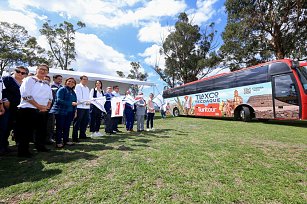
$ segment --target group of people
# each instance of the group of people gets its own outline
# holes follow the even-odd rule
[[[0,155],[10,152],[8,140],[10,134],[13,130],[14,139],[17,145],[19,157],[31,157],[32,155],[29,149],[29,143],[33,142],[38,152],[46,152],[51,151],[45,145],[54,142],[57,148],[62,148],[66,145],[73,145],[81,139],[89,138],[86,134],[86,130],[89,124],[90,128],[91,136],[103,136],[99,131],[102,120],[104,117],[105,133],[111,135],[119,132],[118,125],[122,117],[111,117],[115,110],[112,98],[119,97],[119,86],[107,87],[105,93],[103,90],[103,84],[98,79],[95,83],[95,87],[90,90],[88,86],[88,76],[81,76],[79,85],[73,77],[66,78],[62,86],[63,77],[60,75],[53,76],[53,83],[50,85],[49,68],[45,63],[37,66],[36,73],[30,76],[27,68],[20,66],[16,68],[11,76],[6,76],[0,79]],[[132,97],[129,89],[122,101],[125,110],[123,110],[127,131],[133,131],[134,119],[136,114],[138,132],[144,131],[144,117],[147,112],[147,130],[153,130],[153,120],[155,112],[153,100],[154,95],[151,93],[147,102],[143,97],[143,93],[140,93],[136,98]],[[105,102],[103,106],[103,110],[92,103],[92,101],[101,98],[105,98]],[[69,139],[70,125],[73,124],[72,139]]]

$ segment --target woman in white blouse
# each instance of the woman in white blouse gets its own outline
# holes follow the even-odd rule
[[[95,105],[91,104],[90,109],[90,116],[91,120],[90,121],[90,128],[91,136],[102,136],[102,135],[99,131],[102,118],[102,111],[98,108]],[[90,94],[90,99],[96,98],[100,98],[104,96],[104,94],[102,90],[102,82],[99,80],[98,79],[95,83],[95,88],[91,89]]]
[[[18,111],[16,125],[16,137],[18,141],[18,157],[31,157],[32,155],[29,150],[29,143],[33,137],[34,131],[35,129],[35,146],[38,152],[46,152],[50,150],[44,146],[46,134],[47,118],[48,110],[50,109],[51,103],[53,97],[51,88],[48,82],[43,79],[49,73],[49,68],[47,64],[42,64],[37,67],[36,71],[36,75],[25,78],[22,83],[20,87],[21,101],[18,107]]]

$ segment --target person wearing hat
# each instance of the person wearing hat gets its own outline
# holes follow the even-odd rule
[[[144,130],[144,118],[146,110],[146,102],[143,97],[143,93],[141,91],[135,99],[137,102],[135,103],[136,109],[137,126],[137,132],[145,131]]]

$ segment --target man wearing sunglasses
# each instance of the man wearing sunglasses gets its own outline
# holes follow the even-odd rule
[[[8,142],[8,138],[12,130],[14,131],[15,129],[16,118],[17,110],[17,106],[19,105],[21,97],[19,88],[23,80],[28,74],[29,70],[25,67],[21,66],[17,66],[19,67],[16,67],[12,76],[7,76],[3,77],[3,82],[6,88],[6,89],[3,90],[3,99],[5,99],[4,105],[5,109],[5,113],[3,117],[4,123],[0,124],[5,126],[4,137],[1,143],[2,150],[2,153],[7,153],[11,151],[8,147],[9,143]]]

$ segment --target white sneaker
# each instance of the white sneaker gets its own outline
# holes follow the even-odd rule
[[[96,136],[103,136],[103,134],[99,132],[96,132]]]
[[[97,137],[98,136],[96,132],[93,132],[91,135],[91,137]]]
[[[151,127],[151,131],[154,131],[156,129],[152,128]]]
[[[147,132],[151,131],[149,130],[151,129],[146,129]]]

